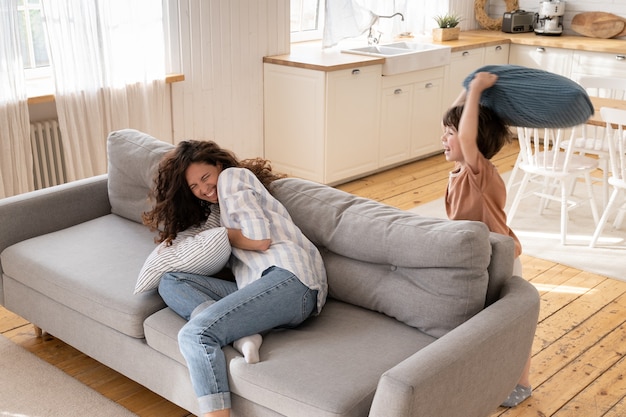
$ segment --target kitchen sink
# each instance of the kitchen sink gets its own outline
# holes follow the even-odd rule
[[[449,64],[451,52],[451,47],[424,43],[404,42],[398,42],[384,45],[374,45],[341,50],[341,52],[369,56],[374,56],[386,58],[382,70],[383,75],[392,75],[407,72],[416,71]]]

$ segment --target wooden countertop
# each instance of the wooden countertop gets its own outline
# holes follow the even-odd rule
[[[511,34],[497,31],[478,30],[474,31],[461,32],[464,38],[468,39],[474,37],[478,37],[481,41],[487,38],[505,39],[513,44],[571,49],[594,52],[601,52],[621,54],[626,54],[626,40],[620,39],[606,39],[567,35],[555,36],[540,36],[532,32],[526,33]]]
[[[333,71],[370,65],[383,64],[386,58],[378,57],[370,57],[362,55],[343,53],[337,48],[322,49],[321,44],[318,42],[296,44],[292,45],[290,54],[264,57],[263,62],[281,65],[290,66],[323,71]]]
[[[595,52],[626,54],[626,40],[590,38],[589,37],[564,35],[560,36],[539,36],[533,32],[517,34],[510,34],[499,31],[477,30],[475,31],[462,31],[458,40],[442,42],[426,41],[436,44],[450,46],[453,52],[507,43],[513,44],[572,49]],[[379,58],[342,53],[338,47],[322,49],[320,42],[310,42],[299,44],[293,44],[289,54],[265,57],[263,62],[325,71],[330,71],[384,63],[384,58]]]

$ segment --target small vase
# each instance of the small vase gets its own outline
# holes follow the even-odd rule
[[[460,27],[455,27],[451,28],[432,28],[432,35],[433,41],[440,42],[444,41],[455,40],[459,38],[460,31]]]

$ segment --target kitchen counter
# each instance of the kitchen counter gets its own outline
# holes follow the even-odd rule
[[[458,40],[442,42],[430,42],[441,45],[450,46],[452,52],[490,46],[505,43],[546,47],[562,48],[596,52],[600,52],[622,54],[626,53],[626,40],[618,39],[605,39],[566,35],[558,36],[538,36],[534,32],[526,33],[510,34],[499,31],[478,30],[474,31],[462,31]],[[323,50],[320,42],[309,42],[300,44],[292,44],[290,54],[265,57],[263,62],[325,71],[330,71],[384,63],[384,58],[372,57],[343,53],[336,47]],[[410,41],[412,39],[400,39]]]
[[[580,36],[563,35],[559,36],[541,36],[537,35],[533,32],[512,34],[496,31],[478,30],[474,31],[461,32],[462,36],[464,42],[471,42],[471,38],[476,38],[476,42],[483,42],[488,39],[493,38],[501,40],[503,39],[508,40],[513,44],[549,47],[572,49],[585,51],[624,54],[626,53],[626,40],[622,39],[605,39]]]
[[[324,71],[333,71],[371,65],[383,64],[386,58],[378,57],[370,57],[362,55],[343,53],[337,48],[322,49],[320,42],[308,42],[304,43],[292,44],[290,54],[264,57],[263,62],[281,65],[297,67],[308,69]]]

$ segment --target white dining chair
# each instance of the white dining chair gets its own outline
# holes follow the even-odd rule
[[[552,129],[518,128],[518,137],[520,148],[520,153],[518,159],[518,169],[524,173],[508,213],[508,222],[510,226],[514,219],[521,200],[525,198],[541,198],[538,207],[540,216],[550,201],[556,201],[560,203],[560,244],[566,244],[568,216],[570,211],[584,204],[590,205],[595,225],[598,221],[598,213],[593,193],[593,187],[590,173],[598,167],[598,159],[579,155],[575,155],[571,147],[563,149],[561,145],[564,140],[571,140],[576,131],[575,129]],[[576,197],[570,193],[574,182],[584,178],[587,194],[583,197]]]
[[[599,161],[599,167],[602,172],[601,178],[592,176],[593,181],[600,182],[603,189],[602,198],[603,196],[602,207],[607,206],[609,195],[609,191],[608,176],[609,178],[608,146],[606,138],[606,129],[602,126],[597,126],[586,124],[581,126],[580,133],[573,141],[565,140],[561,146],[566,147],[573,143],[574,145],[574,152],[583,155],[594,155],[598,157]],[[584,88],[590,96],[622,100],[626,100],[626,78],[598,76],[581,76],[578,82]]]
[[[626,188],[626,110],[605,107],[601,107],[600,111],[602,119],[606,122],[607,138],[607,142],[609,150],[610,169],[611,173],[607,181],[613,188],[610,198],[598,223],[590,243],[590,247],[595,247],[600,236],[607,222],[609,216],[616,209],[617,213],[613,226],[615,229],[619,229],[626,210],[626,201],[618,202],[620,195],[623,199]]]

